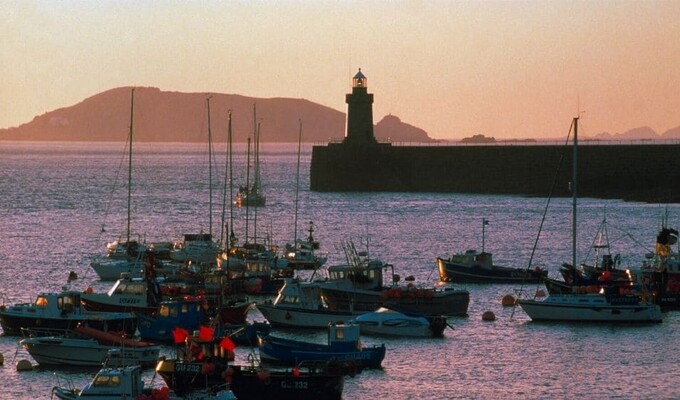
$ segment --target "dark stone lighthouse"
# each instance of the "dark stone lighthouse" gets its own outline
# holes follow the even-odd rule
[[[356,145],[377,144],[376,140],[374,136],[372,107],[373,101],[373,94],[367,93],[367,77],[359,70],[352,80],[352,93],[346,95],[346,103],[348,104],[347,117],[346,136],[343,143],[349,145]]]

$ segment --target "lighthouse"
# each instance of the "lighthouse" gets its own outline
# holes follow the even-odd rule
[[[346,95],[346,103],[348,104],[346,137],[342,143],[350,145],[369,145],[377,143],[374,136],[372,111],[373,95],[367,92],[367,79],[359,67],[357,74],[352,78],[352,93]]]

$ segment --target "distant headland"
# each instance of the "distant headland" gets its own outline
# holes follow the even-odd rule
[[[232,129],[234,142],[245,142],[253,132],[253,104],[257,105],[257,114],[261,121],[261,141],[266,142],[298,142],[299,120],[303,121],[303,141],[308,142],[326,142],[343,140],[345,133],[346,113],[303,99],[281,98],[257,98],[231,94],[207,93],[185,93],[166,91],[150,87],[136,87],[135,92],[134,123],[135,140],[141,142],[205,142],[207,138],[207,112],[206,101],[210,96],[211,122],[211,131],[214,141],[225,140],[227,131],[228,111],[232,110]],[[73,106],[57,109],[36,117],[31,121],[19,126],[0,130],[0,140],[63,141],[125,141],[129,131],[131,87],[120,87],[94,95]],[[403,122],[397,116],[387,115],[374,126],[378,140],[401,142],[433,142],[425,131]]]
[[[135,91],[135,140],[141,142],[203,142],[207,140],[207,114],[206,99],[210,96],[211,110],[211,130],[215,141],[224,140],[226,136],[228,109],[233,111],[233,141],[244,143],[253,131],[252,107],[256,103],[258,116],[262,118],[262,142],[298,142],[299,120],[303,121],[303,138],[305,142],[319,143],[338,142],[344,139],[346,131],[346,113],[304,99],[284,98],[258,98],[232,94],[210,93],[186,93],[162,90],[152,87],[137,87]],[[35,117],[30,121],[15,127],[0,129],[0,140],[59,141],[126,141],[129,129],[130,87],[119,87],[91,96],[72,106],[57,109]],[[375,139],[380,142],[413,143],[452,142],[432,139],[426,131],[402,121],[397,116],[389,114],[380,119],[374,126]],[[618,141],[623,140],[659,140],[680,139],[680,126],[659,134],[648,127],[638,127],[622,133],[600,133],[584,140]],[[540,141],[547,139],[527,139],[497,140],[493,137],[482,133],[468,134],[453,132],[464,143],[473,144],[516,143]]]

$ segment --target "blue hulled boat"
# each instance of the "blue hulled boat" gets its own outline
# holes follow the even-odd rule
[[[263,361],[295,365],[303,361],[322,361],[335,360],[345,362],[351,362],[357,369],[368,368],[380,368],[386,352],[384,344],[379,346],[363,347],[359,339],[360,331],[359,325],[331,324],[328,329],[328,344],[299,341],[272,336],[261,337],[258,343],[260,356]]]

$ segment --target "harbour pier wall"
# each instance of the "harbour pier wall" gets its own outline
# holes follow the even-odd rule
[[[313,146],[310,175],[310,190],[322,192],[445,192],[534,196],[544,197],[551,194],[556,197],[571,197],[573,148],[569,145],[477,145],[455,146],[394,146],[382,143],[356,145],[331,143],[326,146]],[[680,144],[583,144],[578,146],[578,196],[660,203],[680,203]]]

